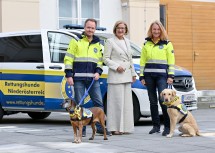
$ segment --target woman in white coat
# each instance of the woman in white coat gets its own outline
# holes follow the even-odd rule
[[[136,76],[132,60],[132,54],[129,40],[125,36],[128,32],[128,28],[126,23],[122,21],[117,21],[114,26],[113,31],[115,35],[113,38],[107,39],[105,46],[104,54],[103,56],[104,62],[109,68],[107,81],[108,85],[107,100],[107,128],[111,131],[113,135],[119,135],[133,132],[134,128],[133,109],[131,83],[136,81]]]

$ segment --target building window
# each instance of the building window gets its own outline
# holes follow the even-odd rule
[[[63,28],[64,25],[69,24],[76,24],[83,25],[86,19],[89,18],[93,18],[97,20],[98,22],[97,24],[99,25],[100,18],[99,5],[100,0],[58,0],[59,8],[59,28]]]
[[[160,21],[163,25],[166,29],[166,6],[164,5],[160,5]]]

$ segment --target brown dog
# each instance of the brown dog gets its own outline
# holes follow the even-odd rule
[[[74,143],[81,143],[82,141],[82,132],[83,126],[90,124],[92,128],[92,134],[91,138],[88,139],[93,141],[96,131],[95,125],[97,121],[98,122],[100,123],[103,129],[104,133],[104,140],[108,140],[106,135],[105,124],[105,115],[104,110],[98,107],[93,107],[86,110],[87,112],[85,112],[85,109],[81,107],[75,105],[75,103],[70,100],[66,100],[62,105],[63,108],[66,108],[70,115],[70,121],[73,128],[74,136]],[[88,116],[83,117],[83,113],[85,114],[87,113],[88,115]],[[92,113],[92,116],[89,117],[89,112],[90,113]],[[79,134],[77,136],[77,130],[79,130]]]
[[[165,89],[161,92],[160,96],[164,98],[164,102],[163,104],[167,105],[168,109],[167,110],[170,120],[170,133],[166,136],[169,138],[171,138],[173,136],[175,128],[177,123],[180,123],[179,131],[183,133],[179,134],[183,137],[187,137],[198,136],[200,135],[198,126],[195,119],[191,113],[189,112],[181,101],[179,97],[176,96],[176,92],[174,90],[170,89]]]

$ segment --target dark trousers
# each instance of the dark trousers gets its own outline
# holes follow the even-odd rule
[[[161,100],[160,94],[166,87],[167,89],[167,77],[163,76],[145,76],[145,80],[148,93],[150,104],[150,108],[152,120],[153,126],[157,126],[160,127],[160,120],[158,108],[158,100],[161,107],[163,113],[164,121],[164,126],[168,128],[170,128],[170,122],[169,117],[167,112],[167,108],[166,106],[162,104],[163,100],[162,98]],[[159,96],[159,100],[158,98]]]

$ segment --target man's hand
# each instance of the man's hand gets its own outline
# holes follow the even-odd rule
[[[68,77],[67,79],[67,83],[71,86],[75,85],[74,84],[73,79],[72,77]]]
[[[173,83],[173,79],[172,78],[168,78],[167,81],[168,84],[172,84]]]
[[[95,73],[94,76],[94,80],[99,80],[100,76],[99,73]]]
[[[142,85],[146,85],[146,83],[144,79],[141,80]]]

